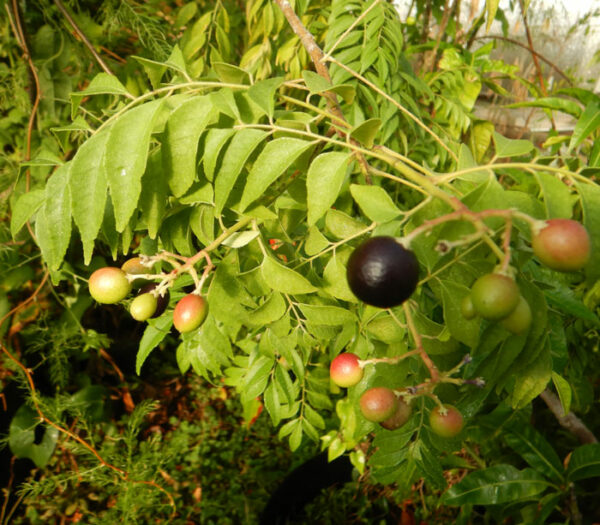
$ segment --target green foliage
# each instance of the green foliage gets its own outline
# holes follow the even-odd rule
[[[39,290],[40,298],[13,315],[4,360],[31,397],[14,418],[7,438],[14,456],[31,458],[43,474],[21,487],[26,510],[14,523],[41,523],[47,504],[53,516],[74,515],[73,502],[55,496],[73,491],[77,510],[88,523],[135,522],[171,516],[170,493],[178,501],[175,522],[223,523],[224,507],[231,524],[254,520],[284,451],[274,443],[284,441],[302,456],[321,446],[331,460],[347,452],[356,470],[389,487],[398,502],[423,500],[409,512],[433,523],[514,519],[537,524],[563,513],[574,516],[573,496],[589,505],[586,481],[599,476],[599,446],[556,435],[556,421],[536,399],[547,389],[556,389],[565,412],[577,412],[598,432],[596,395],[600,238],[600,194],[595,178],[599,162],[597,97],[583,89],[560,90],[517,105],[573,114],[578,119],[570,136],[552,132],[545,144],[505,137],[472,113],[484,89],[507,95],[499,77],[529,85],[512,66],[491,57],[493,43],[472,50],[470,38],[482,24],[504,14],[492,0],[470,29],[443,12],[441,1],[417,3],[413,24],[401,20],[390,2],[376,1],[293,2],[293,7],[324,52],[330,79],[311,71],[310,55],[276,4],[265,0],[175,3],[154,17],[159,2],[106,2],[98,7],[75,1],[69,6],[97,49],[111,48],[113,73],[89,74],[87,51],[62,30],[54,3],[27,8],[22,16],[32,30],[31,51],[42,95],[35,129],[26,129],[31,103],[25,95],[27,69],[0,70],[0,146],[13,148],[1,165],[10,193],[10,219],[0,229],[5,246],[0,253],[0,315],[27,297],[47,269],[55,288]],[[372,235],[394,237],[419,260],[419,286],[404,304],[383,310],[360,302],[347,287],[346,265],[355,247]],[[155,264],[145,277],[171,293],[165,314],[133,328],[124,307],[94,307],[85,282],[94,270],[136,255]],[[532,255],[531,241],[542,220],[569,218],[584,224],[593,245],[590,263],[580,272],[557,274]],[[464,317],[460,303],[483,275],[510,274],[532,313],[531,326],[515,335],[492,315]],[[358,405],[365,390],[391,388],[412,406],[408,423],[393,431],[365,419]],[[111,415],[105,383],[92,365],[111,342],[127,357],[127,371],[114,386],[130,415]],[[202,292],[210,308],[202,326],[181,335],[172,330],[174,308],[191,291]],[[356,353],[364,367],[361,381],[343,391],[330,382],[329,363],[341,351]],[[428,417],[440,403],[454,405],[464,417],[465,431],[441,437]],[[182,399],[151,389],[150,377],[162,379],[179,372]],[[52,395],[31,390],[29,367],[40,368],[54,388]],[[34,444],[34,406],[63,429],[47,425],[41,444]],[[448,27],[435,41],[427,37],[431,17]],[[74,475],[53,450],[56,444],[80,467]],[[3,57],[19,62],[15,41],[2,47]],[[157,416],[168,409],[160,394],[177,404],[176,417]],[[7,110],[6,90],[17,87],[14,108]],[[8,352],[29,364],[19,368]]]

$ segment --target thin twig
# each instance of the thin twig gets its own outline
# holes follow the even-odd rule
[[[17,0],[12,0],[13,9],[12,16],[14,19],[11,24],[17,40],[22,49],[35,83],[35,95],[31,112],[28,124],[27,133],[26,151],[24,160],[28,162],[31,158],[31,148],[33,128],[37,114],[38,107],[41,99],[41,89],[38,75],[29,50],[21,22]],[[30,186],[30,170],[26,170],[26,190],[28,193]],[[9,14],[9,19],[12,17],[7,5],[6,7]]]
[[[71,16],[60,0],[54,0],[55,4],[58,8],[81,40],[88,49],[101,68],[109,75],[114,76],[114,74],[108,66],[96,51],[87,37]]]
[[[31,395],[31,400],[36,411],[41,421],[54,428],[68,437],[76,441],[89,451],[102,465],[116,472],[125,481],[135,484],[142,484],[150,486],[164,493],[173,509],[173,515],[175,515],[176,509],[175,503],[172,495],[162,487],[153,481],[133,480],[129,478],[129,473],[105,460],[92,445],[69,429],[65,428],[48,418],[43,411],[37,399],[38,392],[33,379],[32,370],[26,367],[16,356],[12,354],[4,344],[0,341],[0,348],[4,353],[24,374],[28,384]],[[14,313],[33,301],[41,291],[47,281],[50,273],[46,272],[43,277],[41,282],[31,295],[12,309],[0,319],[0,327]]]
[[[427,353],[423,346],[421,335],[416,328],[409,305],[405,301],[403,308],[409,331],[411,334],[415,343],[416,349],[419,353],[421,359],[429,371],[431,378],[431,383],[437,383],[439,380],[439,372],[436,365],[433,362]]]
[[[326,61],[324,60],[325,56],[323,52],[316,42],[314,37],[308,30],[297,15],[288,0],[274,0],[282,11],[293,31],[297,34],[310,57],[315,67],[317,73],[321,76],[329,83],[331,83],[331,79]],[[323,93],[330,111],[342,120],[346,121],[335,93],[331,91],[327,91]],[[371,185],[371,178],[369,173],[368,164],[366,160],[362,154],[357,154],[357,159],[367,183]],[[336,133],[346,137],[346,132],[342,130],[336,129]],[[358,144],[354,139],[350,139],[351,142]]]
[[[518,40],[500,35],[485,35],[474,38],[474,40],[489,39],[495,39],[505,41],[512,44],[519,46],[529,51],[532,55],[536,56],[551,67],[567,81],[571,85],[573,85],[573,81],[555,64],[543,55],[532,48],[528,45],[524,44]]]
[[[436,59],[442,38],[446,30],[450,17],[456,6],[456,1],[451,9],[448,6],[449,0],[445,0],[442,19],[438,31],[434,48],[426,54],[426,57],[424,62],[423,69],[426,72],[431,71],[435,68]]]

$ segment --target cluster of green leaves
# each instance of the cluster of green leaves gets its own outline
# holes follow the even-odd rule
[[[202,327],[172,343],[172,308],[192,281],[181,277],[172,289],[170,309],[145,327],[137,355],[137,371],[161,349],[173,351],[181,373],[191,370],[210,381],[223,380],[239,393],[246,419],[253,419],[262,403],[278,433],[296,451],[307,438],[328,448],[331,460],[348,451],[355,466],[363,473],[366,457],[359,443],[372,436],[375,453],[368,457],[374,479],[397,487],[405,497],[421,477],[435,495],[447,488],[444,470],[474,471],[444,493],[443,504],[462,507],[465,519],[478,511],[472,505],[488,505],[490,516],[533,516],[533,501],[545,500],[535,519],[541,524],[557,504],[567,500],[569,483],[598,476],[599,446],[576,448],[567,469],[555,461],[557,452],[531,427],[520,436],[512,426],[503,437],[495,431],[508,414],[528,414],[533,400],[552,383],[566,411],[588,412],[593,401],[594,340],[598,329],[600,234],[600,191],[591,176],[597,166],[598,98],[590,92],[572,89],[563,93],[576,101],[554,96],[531,103],[547,109],[569,109],[579,119],[573,136],[551,136],[542,150],[525,140],[510,140],[494,132],[492,123],[476,121],[470,113],[484,84],[502,93],[490,72],[515,77],[514,69],[490,58],[491,44],[471,53],[457,45],[441,45],[438,71],[418,74],[411,69],[411,34],[386,2],[333,2],[330,6],[298,1],[295,6],[328,54],[332,47],[331,83],[307,69],[308,55],[271,2],[252,1],[243,13],[234,3],[190,3],[178,10],[174,25],[184,34],[165,58],[139,56],[133,59],[148,78],[131,85],[127,71],[119,79],[101,72],[84,89],[71,94],[72,123],[60,128],[62,144],[73,153],[68,161],[39,152],[29,166],[42,166],[30,192],[15,191],[10,228],[16,240],[23,239],[29,220],[54,283],[75,284],[73,303],[90,305],[89,294],[72,277],[86,277],[101,263],[98,254],[115,259],[134,253],[153,255],[162,250],[190,256],[209,245],[215,269],[208,284],[209,316]],[[585,275],[559,275],[541,267],[531,254],[529,224],[514,219],[511,256],[520,290],[534,313],[530,331],[515,336],[496,324],[461,317],[460,302],[476,278],[493,270],[498,258],[481,239],[446,254],[437,249],[439,241],[456,241],[474,232],[469,221],[444,224],[411,243],[421,266],[421,282],[409,305],[425,349],[440,370],[450,370],[469,352],[473,361],[460,372],[465,379],[485,378],[485,388],[444,384],[435,391],[444,402],[454,403],[467,418],[467,430],[455,439],[443,440],[430,431],[425,417],[434,404],[429,398],[418,399],[411,420],[400,430],[388,431],[365,420],[358,409],[359,395],[372,386],[402,388],[424,382],[430,375],[418,358],[366,367],[362,381],[343,394],[329,383],[328,364],[343,349],[364,358],[400,356],[415,344],[403,308],[381,310],[358,303],[346,284],[345,265],[353,247],[366,235],[404,236],[426,221],[451,211],[449,199],[453,197],[475,212],[491,209],[515,209],[538,219],[562,217],[581,220],[591,234],[594,255]],[[330,134],[332,118],[323,93],[336,93],[349,126],[345,138]],[[497,241],[504,228],[502,219],[485,221]],[[367,178],[356,158],[361,154],[374,169]],[[457,456],[463,444],[470,454]],[[562,447],[561,456],[575,448]]]
[[[38,480],[24,483],[20,488],[23,510],[11,523],[41,524],[65,516],[92,524],[114,523],[116,519],[129,523],[159,519],[175,523],[256,523],[269,497],[285,474],[315,452],[306,446],[293,457],[288,450],[279,446],[266,419],[260,420],[250,427],[244,425],[239,406],[226,390],[213,387],[202,381],[196,381],[176,383],[186,397],[179,410],[152,431],[148,430],[148,418],[156,415],[157,403],[140,403],[132,414],[119,418],[106,407],[118,408],[107,401],[109,390],[98,385],[90,385],[62,404],[94,438],[95,444],[106,460],[129,470],[132,480],[162,479],[160,471],[168,475],[166,487],[176,495],[177,517],[172,516],[172,508],[163,494],[155,488],[121,480],[109,471],[98,468],[94,458],[66,441],[53,428],[47,429],[38,445],[34,444],[35,414],[25,405],[13,419],[9,440],[17,457],[31,457],[39,467],[48,466]],[[77,473],[71,472],[69,463],[63,463],[61,454],[51,455],[57,441],[77,460]],[[377,511],[377,504],[362,500],[362,509],[359,503],[351,504],[356,516],[366,516]],[[341,497],[333,493],[321,501],[325,509]],[[350,488],[342,495],[348,506]],[[335,518],[332,513],[325,511],[325,518]]]

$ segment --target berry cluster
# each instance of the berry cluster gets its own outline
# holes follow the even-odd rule
[[[391,308],[403,304],[412,294],[418,285],[419,267],[415,254],[394,237],[376,236],[361,243],[350,255],[347,266],[348,285],[356,297],[366,304],[381,308]],[[476,280],[469,294],[461,302],[461,313],[467,320],[479,316],[485,320],[501,323],[504,328],[515,334],[524,334],[533,322],[531,308],[508,269],[509,248],[504,261],[497,271],[483,275]],[[590,240],[586,229],[578,222],[566,219],[555,219],[542,222],[531,219],[533,252],[542,263],[551,269],[563,272],[581,270],[590,259]],[[409,420],[412,410],[410,402],[418,392],[418,386],[397,391],[379,385],[368,389],[360,396],[360,410],[366,419],[390,430],[398,429]],[[436,383],[444,381],[460,382],[449,377],[458,367],[445,374],[440,374],[422,348],[411,353],[419,353],[432,376],[420,393],[427,394],[437,400],[437,406],[430,411],[429,424],[432,431],[441,437],[450,438],[457,436],[464,426],[463,416],[454,406],[441,403],[433,393]],[[330,365],[330,378],[334,384],[346,388],[356,386],[362,379],[364,366],[380,361],[395,362],[401,358],[361,360],[354,353],[344,352],[333,359]],[[484,382],[479,379],[465,382],[480,385]]]
[[[114,304],[125,300],[132,290],[132,284],[136,279],[146,281],[137,290],[136,295],[129,304],[130,315],[137,321],[144,321],[161,316],[169,305],[170,297],[168,289],[152,282],[145,280],[148,268],[140,258],[136,257],[126,261],[121,267],[104,267],[93,272],[89,279],[89,290],[92,297],[98,302],[104,304]],[[191,332],[203,324],[208,312],[208,304],[202,296],[194,292],[185,296],[177,302],[173,311],[173,324],[180,333]]]

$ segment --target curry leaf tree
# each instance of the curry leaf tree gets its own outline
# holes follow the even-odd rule
[[[145,269],[126,274],[129,281],[154,281],[153,295],[171,298],[165,313],[148,319],[137,357],[138,374],[172,329],[174,312],[185,296],[201,296],[206,301],[199,327],[183,331],[174,352],[180,369],[234,387],[249,419],[263,406],[278,434],[293,450],[309,439],[328,449],[330,460],[347,452],[357,469],[405,494],[418,479],[443,494],[439,502],[469,512],[473,505],[488,505],[496,518],[515,513],[541,524],[573,483],[599,475],[600,449],[594,443],[575,448],[567,467],[529,420],[537,396],[553,401],[556,389],[565,413],[582,407],[567,334],[584,327],[597,334],[597,281],[600,264],[600,190],[585,159],[590,136],[597,135],[597,101],[576,102],[578,121],[567,150],[504,137],[470,113],[484,85],[503,89],[493,72],[515,77],[514,69],[490,58],[491,45],[472,51],[457,44],[440,48],[436,70],[416,72],[410,67],[411,35],[390,3],[379,0],[336,0],[326,6],[321,3],[253,0],[241,14],[226,2],[212,9],[180,9],[182,38],[162,61],[137,56],[145,90],[135,89],[102,72],[83,90],[71,94],[73,118],[86,138],[44,183],[14,200],[11,227],[16,237],[29,221],[54,284],[73,281],[73,264],[84,264],[83,279],[101,265],[118,266],[126,259],[138,256]],[[392,239],[417,257],[419,282],[408,300],[383,308],[363,303],[348,285],[347,260],[361,243],[375,236]],[[547,240],[546,250],[579,261],[566,272],[551,270],[535,248],[541,233],[555,218],[583,226],[583,242],[574,248],[564,238]],[[360,401],[372,388],[382,388],[412,408],[399,426],[366,416]],[[343,390],[330,378],[330,363],[343,352],[361,369]],[[485,456],[485,441],[499,438],[512,456]],[[230,29],[243,13],[247,26],[244,43]],[[498,13],[498,2],[486,1],[488,26]],[[462,480],[451,478],[458,466],[469,472]]]

